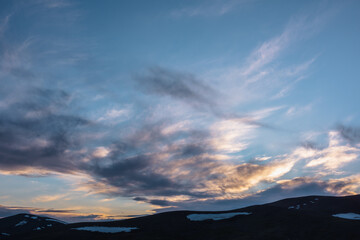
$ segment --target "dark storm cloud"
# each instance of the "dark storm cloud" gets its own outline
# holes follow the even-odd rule
[[[21,169],[25,167],[36,167],[42,169],[63,172],[67,172],[76,169],[74,161],[67,151],[70,150],[76,146],[76,133],[77,129],[88,124],[87,120],[72,114],[68,113],[68,104],[69,96],[66,92],[58,90],[40,89],[33,89],[23,94],[21,101],[11,104],[0,112],[0,165],[2,170],[14,170]]]
[[[351,143],[359,143],[360,141],[360,128],[358,127],[354,127],[342,125],[341,124],[337,127],[342,137]]]

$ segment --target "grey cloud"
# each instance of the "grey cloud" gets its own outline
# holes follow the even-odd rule
[[[0,113],[0,165],[3,170],[13,170],[20,169],[24,167],[36,167],[43,169],[63,172],[67,172],[76,169],[75,161],[69,154],[69,150],[76,148],[76,131],[80,128],[90,123],[85,119],[68,113],[67,104],[68,94],[62,91],[43,89],[35,89],[25,94],[24,100],[13,104]]]
[[[133,200],[136,201],[140,201],[144,202],[148,200],[146,197],[134,197]]]
[[[210,173],[213,166],[217,166],[217,162],[209,157],[201,157],[205,153],[210,153],[214,151],[210,147],[206,145],[208,133],[200,133],[200,131],[181,131],[168,135],[162,134],[163,130],[167,127],[167,123],[163,122],[156,124],[144,124],[145,128],[141,128],[137,131],[113,144],[109,156],[101,159],[93,158],[90,165],[83,166],[86,170],[95,180],[116,188],[118,190],[109,192],[108,194],[135,197],[134,201],[141,201],[150,202],[151,200],[140,198],[135,196],[166,196],[187,195],[195,197],[208,197],[212,194],[193,191],[195,188],[203,183],[193,180],[203,174],[202,182],[210,178],[220,177]],[[189,173],[185,175],[175,176],[173,172],[182,169],[186,169]],[[187,143],[182,143],[182,140]]]
[[[166,197],[186,195],[194,199],[214,198],[225,193],[229,189],[239,189],[241,185],[244,191],[252,187],[250,179],[257,181],[259,175],[268,175],[272,168],[279,168],[282,163],[247,164],[247,163],[236,164],[224,161],[219,161],[216,157],[216,151],[211,143],[212,135],[206,131],[181,130],[168,134],[163,133],[170,123],[163,121],[157,123],[143,124],[144,127],[120,139],[110,146],[111,153],[103,158],[94,158],[84,166],[84,170],[93,177],[93,182],[87,183],[95,192],[118,196],[136,197],[133,200],[162,205],[171,205],[172,203],[166,200]],[[258,181],[271,181],[272,178],[265,178]],[[166,202],[157,201],[151,202],[160,198]],[[108,190],[102,186],[109,186]],[[210,184],[215,189],[210,189]],[[138,196],[148,197],[146,199]]]
[[[206,85],[194,76],[190,74],[183,73],[172,71],[162,68],[158,67],[154,67],[149,69],[147,76],[136,77],[135,80],[137,80],[141,89],[148,93],[153,94],[165,96],[169,96],[173,98],[181,100],[199,109],[204,110],[212,110],[216,104],[214,100],[219,94],[210,86]]]
[[[136,197],[134,198],[133,199],[133,200],[143,202],[149,203],[153,205],[162,206],[170,206],[171,204],[172,203],[166,200],[156,199],[151,199],[151,200],[147,198],[143,197]]]
[[[66,218],[67,220],[67,221],[71,222],[88,221],[93,221],[97,220],[95,219],[102,216],[101,215],[91,214],[87,215],[75,216]]]
[[[154,205],[163,206],[167,206],[171,205],[171,203],[165,200],[153,199],[155,200],[150,200],[149,203]]]
[[[301,143],[301,146],[307,149],[318,149],[318,147],[316,143],[314,142],[308,141],[304,141],[306,142]]]
[[[359,127],[355,127],[342,125],[341,124],[337,127],[342,137],[351,143],[359,143],[360,141],[360,129]]]
[[[133,158],[121,159],[109,166],[105,167],[96,166],[93,173],[103,178],[106,178],[107,183],[132,192],[133,193],[146,193],[150,192],[153,194],[164,194],[167,192],[177,192],[171,189],[177,189],[177,184],[171,180],[164,176],[155,172],[152,168],[155,164],[151,158],[143,156],[139,156]]]
[[[76,211],[74,210],[65,210],[49,209],[38,209],[40,210],[36,210],[36,212],[41,213],[73,213]]]
[[[134,200],[134,201],[150,203],[150,204],[160,206],[170,206],[171,204],[172,203],[166,200],[156,199],[151,199],[151,200],[147,198],[143,197],[136,197],[132,199]]]

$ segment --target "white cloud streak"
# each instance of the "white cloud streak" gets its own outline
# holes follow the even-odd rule
[[[208,0],[205,4],[194,6],[187,7],[175,10],[171,12],[171,16],[174,17],[196,17],[201,16],[205,17],[218,16],[222,16],[230,12],[239,6],[249,2],[248,0],[228,0],[224,1],[212,0]]]

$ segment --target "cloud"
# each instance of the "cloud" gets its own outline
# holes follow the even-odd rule
[[[127,106],[123,108],[113,108],[108,110],[99,118],[96,120],[98,121],[107,123],[111,125],[115,125],[119,123],[129,119],[130,118],[131,110],[130,106]]]
[[[320,150],[316,150],[312,149],[312,151],[308,151],[310,160],[306,165],[306,167],[324,167],[328,170],[333,170],[337,169],[350,162],[357,160],[359,155],[359,149],[357,148],[341,144],[340,132],[335,131],[329,131],[329,145],[327,148]]]
[[[280,188],[285,191],[292,192],[295,190],[300,195],[313,195],[317,194],[336,195],[354,195],[358,191],[360,187],[359,181],[360,175],[352,175],[347,177],[336,179],[330,179],[324,180],[318,179],[314,177],[299,177],[292,179],[288,180],[284,180],[278,181]]]
[[[1,21],[0,22],[0,40],[2,40],[3,36],[9,25],[9,22],[11,18],[12,14],[8,14],[10,15],[5,16],[3,20]]]
[[[205,17],[216,16],[222,16],[228,13],[238,7],[239,4],[243,5],[243,4],[248,2],[249,1],[233,0],[229,0],[221,1],[215,0],[211,0],[206,2],[206,4],[198,5],[200,6],[195,6],[187,7],[175,10],[171,12],[171,16],[178,18],[179,17],[196,17],[201,16]]]
[[[3,80],[3,82],[8,84],[12,81],[19,81],[23,84],[27,83],[23,80],[31,80],[34,82],[36,75],[31,68],[32,64],[30,60],[31,59],[30,48],[34,43],[34,38],[30,37],[18,44],[13,43],[3,50],[1,54],[0,69],[0,74],[8,77]]]
[[[343,138],[350,142],[350,143],[355,144],[360,143],[360,128],[356,127],[341,125],[340,123],[337,128]]]
[[[84,171],[88,173],[90,180],[83,185],[83,190],[93,193],[98,193],[113,196],[123,196],[132,197],[136,201],[141,201],[154,205],[169,206],[174,199],[197,199],[220,198],[230,198],[236,195],[242,195],[260,183],[273,182],[291,170],[297,159],[286,158],[270,160],[262,163],[236,163],[227,160],[232,158],[226,154],[233,152],[218,146],[213,141],[219,137],[213,136],[211,132],[195,130],[181,130],[163,133],[163,129],[168,129],[168,125],[165,121],[155,124],[147,125],[112,144],[110,153],[105,158],[93,158],[89,160],[88,165],[84,166]]]
[[[73,4],[69,1],[65,0],[37,0],[32,3],[38,4],[50,9],[57,8],[62,8],[71,6]]]
[[[139,88],[143,90],[146,93],[158,96],[166,96],[181,101],[201,112],[209,113],[217,118],[224,119],[228,119],[244,123],[250,125],[254,125],[269,128],[275,128],[267,124],[260,122],[261,117],[262,119],[261,113],[252,115],[252,114],[242,114],[226,111],[220,103],[227,96],[222,96],[221,93],[211,86],[198,79],[193,74],[172,71],[164,68],[157,67],[155,68],[150,68],[147,75],[134,77],[135,81],[139,84]],[[277,110],[279,108],[268,108],[269,112]]]
[[[148,75],[144,76],[139,76],[134,79],[139,83],[140,88],[147,93],[163,96],[166,96],[186,102],[188,104],[193,106],[198,109],[214,111],[213,107],[214,108],[216,104],[214,100],[219,94],[211,87],[202,82],[191,74],[182,73],[168,70],[163,68],[157,67],[149,68]]]
[[[77,169],[76,165],[76,161],[71,154],[71,149],[75,148],[77,143],[76,136],[76,130],[90,123],[86,119],[73,115],[67,113],[68,107],[69,96],[66,92],[58,90],[42,89],[37,88],[30,91],[25,92],[18,102],[12,104],[1,111],[0,124],[0,160],[1,172],[13,171],[25,175],[32,174],[30,169],[44,173],[47,171],[62,172],[70,172]]]
[[[174,100],[197,111],[174,118],[164,109],[164,105],[154,106],[151,101],[133,108],[116,106],[105,110],[93,124],[75,108],[74,95],[59,89],[34,88],[29,86],[42,85],[44,80],[37,78],[40,74],[34,71],[36,62],[31,52],[36,41],[30,38],[18,46],[3,50],[0,75],[6,82],[1,90],[0,109],[0,172],[6,174],[20,174],[24,176],[41,176],[52,173],[82,175],[88,180],[78,188],[91,193],[104,194],[113,197],[130,197],[135,200],[161,207],[178,207],[190,203],[198,204],[237,201],[241,199],[250,199],[251,195],[265,196],[271,192],[275,197],[277,191],[287,192],[292,185],[299,194],[301,189],[314,189],[338,192],[357,192],[352,188],[341,187],[343,183],[348,187],[356,180],[336,181],[323,183],[318,180],[308,179],[278,182],[293,173],[294,168],[304,163],[306,171],[313,168],[335,170],[355,160],[359,154],[357,149],[332,140],[327,148],[299,147],[292,153],[276,156],[262,156],[263,161],[249,161],[242,155],[256,137],[258,127],[272,128],[261,121],[282,107],[272,107],[244,114],[229,109],[240,109],[238,98],[251,101],[256,94],[260,99],[281,98],[291,90],[295,83],[306,77],[305,73],[314,62],[315,58],[287,68],[279,68],[272,66],[291,44],[318,27],[316,18],[305,17],[290,22],[280,34],[264,42],[250,54],[244,66],[229,73],[235,80],[228,92],[191,74],[158,67],[150,68],[145,74],[135,77],[137,88],[149,95]],[[229,12],[244,1],[216,1],[206,5],[179,10],[178,16],[220,16]],[[68,69],[70,65],[88,58],[87,54],[79,54],[69,47],[58,55],[71,53],[71,58],[57,60],[55,65]],[[55,11],[67,6],[69,1],[57,1],[39,0],[34,3]],[[353,143],[358,143],[356,131],[342,128],[341,135]],[[39,196],[35,201],[46,202],[62,199],[61,195],[51,196]],[[153,118],[157,113],[151,112],[157,106],[165,117],[159,120]],[[87,219],[103,218],[100,214],[76,216]],[[71,213],[66,210],[42,209],[51,213]],[[101,132],[96,139],[92,128],[95,124]],[[0,27],[0,34],[8,25],[8,18]],[[265,186],[277,184],[277,188],[266,190]],[[192,115],[202,115],[200,120],[194,119]],[[119,122],[123,124],[120,128],[113,126]],[[103,99],[91,108],[108,100]],[[54,80],[45,83],[53,85]],[[66,85],[68,81],[59,82]]]
[[[102,146],[101,147],[97,147],[93,153],[92,154],[93,157],[98,158],[103,158],[108,156],[110,152],[111,151],[107,148]]]
[[[316,16],[304,15],[295,17],[291,19],[281,34],[263,43],[251,53],[247,60],[247,64],[242,70],[242,75],[247,76],[258,72],[262,72],[263,67],[271,63],[278,58],[283,51],[288,48],[291,44],[295,42],[306,38],[310,36],[316,32],[325,21],[328,17],[329,13],[325,12]],[[308,62],[304,63],[303,67],[311,63],[315,60],[313,59]]]
[[[286,110],[286,114],[288,117],[292,117],[301,115],[312,110],[314,103],[310,103],[304,106],[300,106],[296,107],[295,106],[289,107],[287,111]]]
[[[36,212],[39,213],[49,213],[49,214],[53,213],[57,214],[58,213],[72,213],[76,211],[74,210],[66,210],[50,209],[37,209]]]
[[[36,197],[31,200],[34,202],[49,202],[58,200],[63,198],[67,195],[65,194],[59,194],[55,195],[44,195]]]
[[[268,188],[260,190],[252,194],[233,198],[215,199],[180,201],[174,201],[169,203],[169,207],[154,209],[156,212],[160,212],[172,210],[182,210],[180,209],[193,210],[213,211],[220,210],[231,210],[258,204],[263,204],[281,200],[279,199],[298,197],[313,195],[329,195],[333,196],[336,195],[341,196],[357,194],[360,190],[359,175],[355,175],[337,179],[324,180],[313,177],[296,177],[292,179],[288,179],[280,180]]]
[[[170,202],[166,200],[154,199],[150,200],[146,198],[142,197],[136,197],[132,199],[136,201],[144,202],[148,203],[152,205],[164,207],[170,206],[171,203]]]
[[[232,97],[231,101],[237,104],[244,103],[248,103],[252,101],[268,98],[272,100],[276,100],[287,96],[297,83],[308,77],[308,71],[313,65],[319,54],[305,61],[285,66],[282,57],[288,53],[288,49],[300,41],[308,38],[318,31],[330,16],[330,11],[321,11],[314,14],[308,13],[294,17],[287,23],[282,32],[266,41],[263,42],[250,53],[242,65],[224,68],[219,70],[218,77],[221,81],[223,85],[228,86],[227,93]]]

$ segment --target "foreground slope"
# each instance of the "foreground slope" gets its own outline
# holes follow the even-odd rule
[[[183,211],[168,212],[142,217],[118,221],[66,224],[59,224],[45,229],[19,232],[8,236],[0,236],[1,239],[68,239],[147,239],[211,239],[360,239],[360,195],[344,197],[332,197],[314,196],[286,199],[272,203],[248,207],[225,212],[205,212]],[[348,214],[341,217],[332,216],[338,214]],[[350,219],[342,218],[350,215]],[[0,229],[2,229],[0,221]]]
[[[43,217],[30,214],[19,214],[5,218],[0,219],[0,239],[4,238],[4,237],[16,235],[26,233],[31,233],[34,231],[41,231],[47,229],[52,229],[53,227],[57,227],[65,225],[65,223],[61,221],[51,218],[47,217]]]

